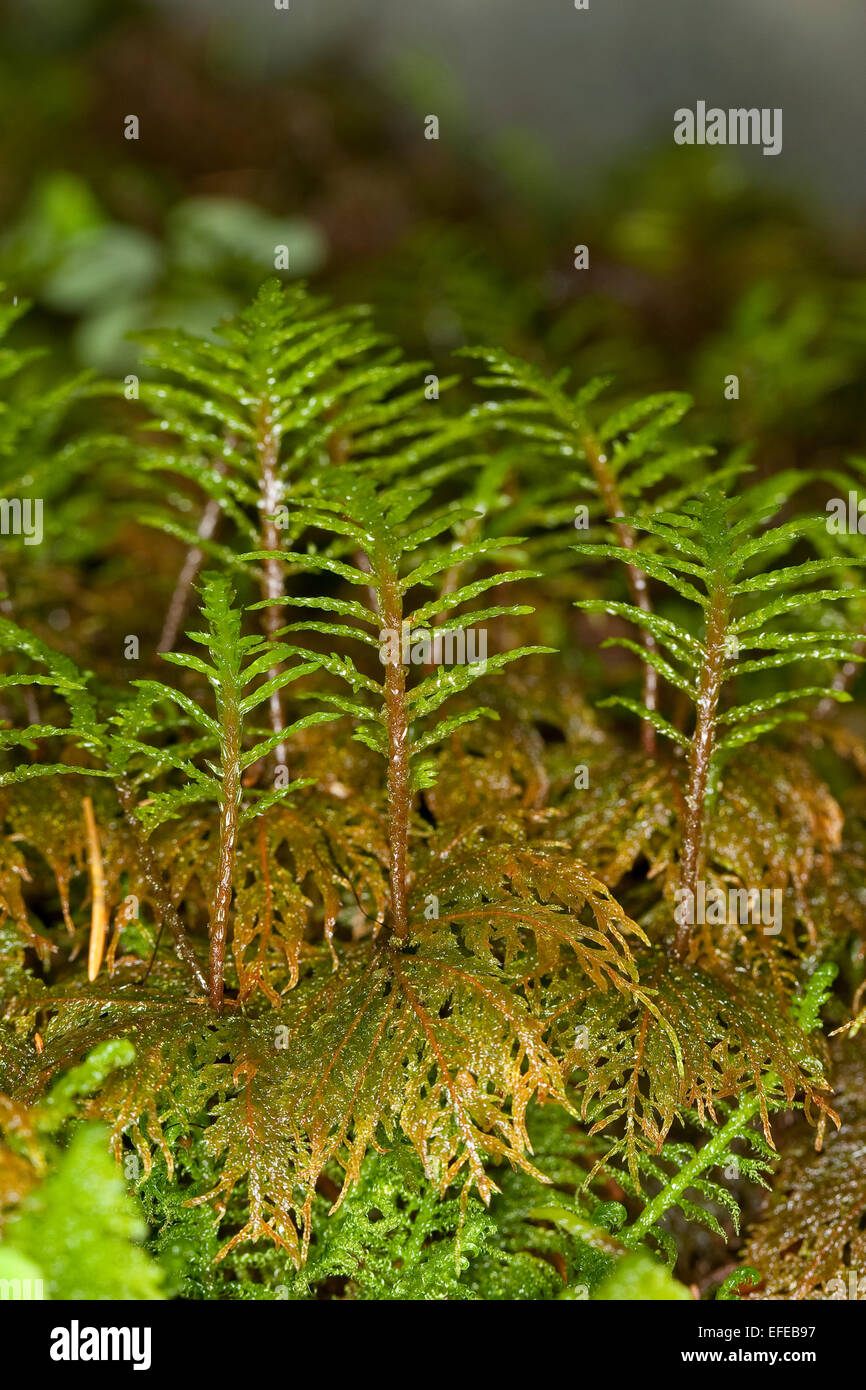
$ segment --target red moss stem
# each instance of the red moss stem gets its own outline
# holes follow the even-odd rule
[[[614,476],[598,441],[591,432],[584,432],[582,442],[588,460],[595,476],[608,517],[613,521],[618,542],[624,549],[633,550],[637,539],[632,528],[616,519],[625,514]],[[653,612],[646,576],[639,568],[629,564],[626,568],[628,585],[633,603],[645,613]],[[644,661],[642,699],[647,709],[654,712],[658,706],[658,676],[653,666]],[[641,731],[642,745],[647,755],[653,755],[656,747],[656,729],[647,721],[643,721]],[[659,649],[652,633],[642,629],[641,642],[647,653],[654,653]]]
[[[222,724],[223,732],[219,854],[217,884],[211,915],[208,990],[211,1008],[218,1013],[222,1008],[224,985],[224,967],[227,945],[228,923],[232,897],[235,857],[241,794],[241,736],[238,689],[228,689],[223,692]]]
[[[198,546],[192,546],[188,550],[171,598],[156,651],[161,653],[173,650],[185,615],[191,592],[204,560],[204,550]],[[204,509],[197,530],[197,537],[202,540],[210,540],[214,534],[221,516],[221,504],[215,499],[211,499]]]
[[[261,526],[261,549],[273,553],[262,562],[261,581],[262,598],[274,604],[262,610],[262,629],[267,639],[274,641],[283,619],[280,607],[272,601],[282,598],[284,591],[282,563],[279,558],[280,537],[275,515],[282,500],[282,491],[278,469],[280,444],[278,428],[274,424],[267,400],[262,398],[256,416],[256,447],[259,463]],[[268,703],[269,720],[274,734],[279,733],[285,726],[281,691],[277,690],[271,693]],[[286,744],[279,742],[274,753],[276,767],[285,768],[287,764]],[[268,673],[272,679],[279,673],[277,666]]]
[[[385,675],[385,705],[388,745],[388,784],[391,905],[391,927],[398,939],[405,939],[408,933],[407,900],[408,844],[411,797],[409,770],[408,725],[405,669],[402,662],[402,635],[403,607],[396,570],[387,560],[378,567],[380,577],[383,626],[389,639]]]
[[[152,848],[135,813],[137,801],[133,787],[127,781],[121,781],[117,787],[117,794],[125,819],[135,838],[138,868],[144,878],[162,922],[167,924],[174,940],[178,956],[190,972],[201,990],[205,990],[207,982],[199,964],[192,944],[166,887],[163,874]]]
[[[680,886],[692,904],[696,901],[698,878],[704,859],[705,807],[711,763],[716,741],[716,716],[723,680],[726,635],[729,618],[729,597],[725,588],[720,586],[712,591],[707,615],[705,641],[706,657],[701,674],[698,697],[696,723],[689,750],[689,771],[686,795],[686,816],[682,847]],[[681,961],[687,956],[691,942],[692,924],[685,919],[678,923],[675,945],[675,957]]]

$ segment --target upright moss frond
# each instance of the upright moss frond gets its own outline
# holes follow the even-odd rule
[[[486,632],[479,634],[485,645],[480,658],[472,642],[479,632],[467,628],[503,616],[520,616],[533,610],[518,604],[466,608],[482,595],[513,581],[534,577],[534,570],[509,570],[443,590],[440,578],[459,560],[462,567],[477,565],[520,538],[475,541],[461,547],[442,539],[466,513],[452,506],[429,510],[430,491],[399,482],[382,484],[345,467],[336,477],[326,473],[316,477],[317,503],[295,508],[293,526],[342,537],[353,549],[356,564],[315,552],[283,551],[282,560],[296,568],[327,572],[366,595],[367,602],[339,597],[306,598],[282,597],[279,604],[335,613],[342,621],[301,620],[280,630],[280,638],[304,630],[375,648],[385,676],[364,674],[349,657],[335,653],[321,658],[322,666],[350,686],[351,697],[326,697],[356,721],[355,737],[381,755],[387,762],[391,860],[392,926],[398,937],[407,936],[408,835],[411,805],[415,792],[431,785],[435,767],[427,751],[458,727],[491,712],[482,705],[434,722],[432,717],[451,695],[468,687],[483,674],[498,670],[523,655],[549,649],[532,646],[486,656]],[[412,605],[411,594],[428,589],[439,590],[432,599]],[[407,680],[413,664],[428,670],[415,685]],[[447,664],[444,656],[455,651],[460,664]],[[417,552],[427,557],[413,564]]]
[[[636,548],[587,543],[573,547],[581,555],[618,559],[665,586],[699,612],[699,621],[692,625],[628,604],[598,600],[578,601],[580,609],[626,618],[655,637],[658,649],[650,652],[621,637],[609,641],[632,648],[667,682],[686,695],[694,710],[693,727],[688,735],[647,705],[618,695],[602,703],[623,705],[687,752],[686,817],[681,850],[681,889],[694,900],[704,853],[705,808],[724,756],[788,721],[806,719],[806,712],[784,706],[825,696],[841,701],[850,697],[828,685],[792,687],[728,705],[723,697],[734,680],[802,662],[832,663],[857,658],[851,637],[839,628],[777,629],[777,621],[801,610],[822,613],[828,605],[850,597],[850,589],[815,589],[812,582],[852,562],[836,557],[762,570],[761,564],[783,558],[799,539],[824,524],[823,518],[798,518],[764,530],[760,529],[779,504],[777,485],[758,484],[731,501],[716,487],[678,509],[628,519],[646,539]],[[691,937],[687,921],[679,924],[675,951],[681,960],[688,953]],[[776,592],[781,596],[755,606],[756,598]]]
[[[280,779],[270,792],[243,789],[242,772],[305,727],[337,718],[333,711],[321,710],[309,713],[249,745],[250,716],[255,709],[291,683],[313,672],[320,663],[315,659],[296,664],[278,674],[270,674],[275,663],[291,656],[294,650],[254,636],[241,635],[241,610],[234,605],[234,594],[227,578],[205,575],[202,586],[204,631],[189,636],[207,649],[209,661],[193,654],[165,653],[163,659],[203,676],[212,690],[217,714],[210,716],[191,697],[161,682],[143,681],[135,683],[152,702],[172,702],[202,733],[193,750],[146,749],[139,739],[127,740],[130,751],[151,753],[161,771],[171,767],[183,776],[182,786],[150,795],[140,814],[151,829],[193,802],[215,801],[220,811],[219,854],[216,890],[211,907],[209,993],[212,1009],[222,1005],[227,934],[234,886],[234,868],[240,826],[292,792],[310,784],[310,779]],[[206,771],[190,753],[204,755],[213,747],[219,755],[216,763],[206,758]]]
[[[576,499],[586,499],[587,516],[610,524],[621,548],[632,550],[636,541],[635,531],[625,512],[641,509],[651,494],[658,508],[675,507],[689,489],[682,482],[685,470],[714,451],[704,446],[683,446],[672,443],[668,435],[690,408],[690,397],[678,392],[657,393],[615,411],[595,426],[590,421],[590,406],[610,384],[610,378],[596,377],[572,394],[566,390],[567,369],[549,378],[540,369],[498,349],[472,348],[465,354],[482,359],[493,371],[478,379],[478,386],[509,391],[510,399],[486,401],[476,413],[478,419],[529,441],[542,460],[554,458],[559,462],[553,478],[542,485],[545,504],[566,501],[562,520],[572,521]],[[645,575],[639,565],[626,564],[631,601],[645,613],[653,611]],[[657,708],[657,674],[654,662],[647,661],[643,674],[643,701],[650,713]],[[654,751],[655,725],[648,717],[642,730],[646,752]],[[641,632],[642,645],[652,655],[657,651],[655,633],[646,625]],[[718,480],[737,472],[738,463],[709,475]]]
[[[189,552],[169,607],[160,643],[162,651],[172,646],[179,631],[192,584],[205,555],[238,569],[237,548],[257,547],[262,631],[272,639],[280,620],[276,603],[283,593],[283,568],[275,554],[287,540],[288,503],[311,494],[309,472],[327,461],[336,467],[387,442],[404,441],[417,448],[437,421],[435,413],[418,416],[413,408],[424,398],[421,364],[407,362],[371,324],[364,308],[332,308],[324,298],[272,280],[265,283],[250,306],[220,329],[218,342],[174,331],[148,335],[145,362],[161,380],[141,384],[141,398],[157,419],[156,429],[177,442],[168,451],[163,444],[139,450],[138,466],[171,474],[195,484],[206,500],[196,530],[174,511],[150,511],[145,518],[187,543]],[[279,689],[269,696],[269,718],[274,732],[284,723]],[[277,764],[285,766],[286,748],[277,741],[274,748]]]
[[[293,656],[296,649],[241,633],[242,610],[235,606],[231,582],[218,575],[205,575],[202,586],[204,631],[189,636],[206,649],[209,660],[194,654],[165,653],[164,660],[204,678],[211,690],[216,713],[208,713],[192,696],[157,680],[136,681],[137,697],[122,704],[109,721],[101,718],[86,678],[71,661],[8,620],[0,620],[0,645],[26,655],[44,668],[47,674],[24,678],[47,685],[69,705],[69,725],[37,725],[3,732],[4,746],[32,749],[37,741],[59,740],[77,747],[89,760],[83,764],[34,761],[0,774],[0,785],[60,774],[83,774],[110,779],[130,824],[139,823],[149,833],[197,803],[214,804],[219,808],[219,858],[216,890],[211,904],[209,994],[214,1009],[222,1005],[223,971],[239,828],[312,780],[277,776],[271,791],[241,785],[244,772],[303,729],[338,718],[337,711],[316,709],[268,734],[253,723],[253,712],[275,692],[318,669],[315,656],[272,675],[272,666]],[[138,845],[146,874],[164,909],[187,962],[198,975],[198,967],[172,905],[164,897],[164,887],[145,840]],[[171,737],[191,725],[196,736],[171,742]],[[3,684],[16,684],[22,677],[1,677]]]

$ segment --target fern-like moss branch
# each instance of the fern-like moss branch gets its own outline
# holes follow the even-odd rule
[[[579,600],[576,607],[623,617],[655,635],[660,651],[643,651],[643,659],[688,697],[694,708],[694,725],[688,737],[656,711],[627,697],[613,696],[603,704],[620,705],[647,721],[687,752],[686,812],[680,855],[681,908],[693,904],[703,864],[707,801],[716,791],[723,758],[787,721],[806,719],[806,712],[784,706],[824,695],[840,702],[851,697],[827,684],[798,687],[723,708],[722,695],[735,679],[795,663],[834,663],[857,658],[853,636],[836,626],[778,631],[774,622],[804,609],[822,612],[826,605],[851,597],[851,589],[814,589],[811,582],[852,562],[835,557],[763,571],[760,559],[782,557],[799,539],[823,525],[823,517],[799,518],[762,530],[781,502],[779,480],[754,485],[732,501],[714,486],[679,509],[628,519],[644,538],[637,549],[590,543],[573,546],[582,555],[613,558],[636,567],[699,610],[699,634],[683,622],[627,604],[602,600]],[[678,918],[674,954],[681,961],[691,952],[694,921],[685,909]],[[754,599],[767,592],[780,595],[755,609]],[[636,647],[629,639],[611,638],[610,643]]]

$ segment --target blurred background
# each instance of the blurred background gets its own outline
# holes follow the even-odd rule
[[[367,300],[406,348],[446,365],[455,346],[484,339],[589,374],[611,370],[622,390],[675,386],[696,393],[699,422],[724,442],[774,433],[777,452],[797,440],[832,453],[858,442],[866,346],[866,182],[862,140],[866,14],[861,0],[730,0],[723,6],[684,0],[591,0],[585,12],[564,0],[286,0],[145,0],[9,0],[0,18],[0,276],[10,292],[36,301],[23,333],[52,346],[54,359],[112,374],[133,370],[138,349],[128,334],[164,322],[206,332],[274,269],[274,246],[289,247],[291,271],[343,298]],[[715,104],[784,108],[784,146],[777,159],[751,149],[676,147],[672,112],[699,99]],[[741,376],[740,409],[726,409],[720,382],[731,371]],[[574,270],[573,247],[590,247],[590,269]],[[439,140],[424,139],[425,116],[439,117]],[[138,118],[138,140],[124,138],[129,115]]]

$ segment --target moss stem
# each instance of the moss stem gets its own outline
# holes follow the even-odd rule
[[[390,651],[385,668],[385,706],[388,746],[388,778],[389,836],[392,930],[402,940],[408,935],[407,901],[408,841],[411,800],[409,769],[408,724],[405,669],[402,661],[403,607],[397,572],[389,561],[383,560],[382,564],[373,566],[379,572],[383,626],[390,639]]]
[[[704,853],[705,809],[711,764],[716,741],[716,720],[718,703],[722,687],[730,603],[726,587],[720,583],[711,593],[707,614],[705,640],[705,658],[700,678],[695,729],[689,747],[689,768],[686,795],[686,814],[682,848],[680,883],[686,902],[696,903],[698,877],[702,868]],[[684,911],[677,927],[675,946],[675,957],[681,961],[687,956],[691,944],[693,923],[688,920],[689,914]]]
[[[221,724],[222,732],[222,791],[220,809],[220,834],[217,884],[211,916],[208,991],[211,1008],[218,1013],[222,1008],[224,985],[224,967],[227,944],[228,922],[232,896],[240,801],[242,792],[241,775],[241,734],[238,689],[226,689],[222,694]]]
[[[274,601],[282,598],[284,593],[283,572],[279,554],[281,547],[279,530],[275,517],[282,500],[282,488],[278,471],[280,443],[279,431],[273,420],[267,398],[262,396],[256,414],[256,448],[259,464],[259,476],[261,524],[261,549],[272,553],[262,562],[261,581],[262,598],[272,605],[262,610],[262,628],[267,640],[274,641],[283,620],[280,607]],[[275,690],[269,695],[268,708],[271,727],[275,734],[285,727],[281,691]],[[287,764],[286,744],[279,742],[274,751],[275,768],[285,768]],[[276,667],[268,673],[272,680],[279,673]]]
[[[616,519],[623,517],[625,513],[613,473],[599,442],[591,431],[583,430],[581,442],[596,479],[607,514],[613,523],[618,542],[624,549],[633,550],[637,541],[633,528]],[[646,575],[634,565],[628,564],[625,568],[632,602],[645,613],[653,613]],[[647,709],[654,712],[658,706],[658,678],[655,667],[644,661],[642,699]],[[656,747],[656,729],[647,721],[643,721],[641,728],[642,747],[648,755],[654,754]],[[652,633],[642,629],[640,640],[647,653],[657,652],[657,643]]]

